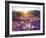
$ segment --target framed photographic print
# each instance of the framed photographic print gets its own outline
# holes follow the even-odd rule
[[[10,1],[5,1],[5,37],[9,37],[20,36],[26,36],[39,35],[44,35],[45,31],[45,26],[44,28],[45,24],[44,26],[45,21],[44,23],[45,18],[44,20],[45,14],[44,16],[45,11],[44,13],[45,9],[44,8],[44,3],[40,3],[30,2],[24,2]]]

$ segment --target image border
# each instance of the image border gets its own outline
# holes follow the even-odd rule
[[[16,37],[21,36],[28,36],[39,35],[44,35],[45,33],[45,4],[44,3],[40,3],[32,2],[24,2],[12,1],[5,1],[5,37],[14,37],[18,36]],[[9,5],[10,3],[19,4],[27,4],[38,5],[43,5],[43,33],[39,33],[35,34],[37,33],[31,34],[24,34],[12,35],[9,34]]]

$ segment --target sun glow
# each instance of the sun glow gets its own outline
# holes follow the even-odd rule
[[[21,14],[23,14],[23,16],[28,16],[28,11],[25,11]]]

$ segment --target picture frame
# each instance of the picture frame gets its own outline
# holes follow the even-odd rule
[[[18,37],[18,36],[34,36],[34,35],[44,35],[45,34],[45,4],[44,3],[37,3],[37,2],[20,2],[20,1],[5,1],[5,37]],[[41,21],[35,26],[35,25],[37,23],[36,20],[39,21]],[[21,27],[19,27],[19,25],[22,26],[22,28]],[[32,18],[34,21],[31,20]],[[26,14],[28,12],[29,14]],[[35,19],[36,17],[37,19]],[[28,23],[30,24],[28,25]],[[19,24],[18,24],[19,21]],[[21,18],[21,17],[23,17]],[[27,20],[29,20],[27,21]],[[22,24],[22,23],[24,23]],[[39,27],[37,28],[37,27]],[[18,29],[16,30],[16,29]],[[30,12],[30,13],[29,12]],[[15,16],[15,17],[14,17]],[[26,19],[26,20],[25,19]],[[35,19],[35,20],[34,19]],[[23,20],[24,20],[24,21]],[[31,20],[31,21],[30,20]],[[28,22],[29,21],[29,22]],[[36,23],[35,22],[36,22]],[[16,23],[17,23],[17,24]],[[34,24],[33,24],[34,23]],[[23,24],[24,24],[24,25]],[[34,25],[34,26],[33,25]],[[17,26],[18,26],[18,27]],[[25,27],[26,26],[26,27]],[[37,27],[36,26],[37,26]],[[25,27],[25,28],[24,27]],[[28,28],[28,29],[27,29]],[[21,30],[20,30],[21,29]]]

